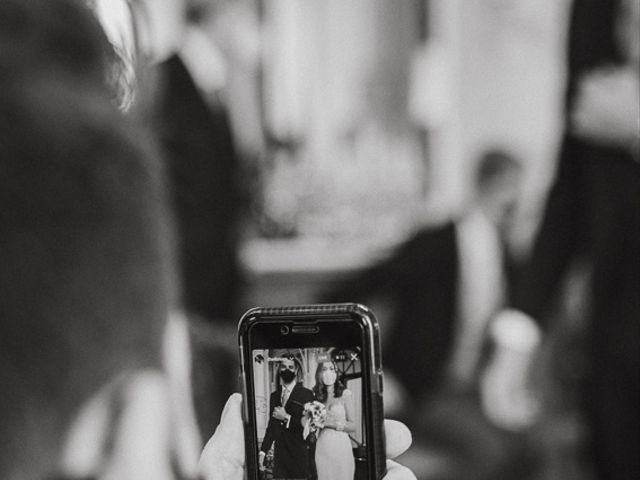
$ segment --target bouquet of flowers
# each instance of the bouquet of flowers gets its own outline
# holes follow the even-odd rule
[[[313,435],[311,439],[313,442],[317,437],[320,430],[324,428],[325,421],[327,416],[327,410],[324,404],[318,401],[313,401],[305,404],[304,407],[303,416],[306,420],[304,427],[303,435],[305,440],[309,435]]]

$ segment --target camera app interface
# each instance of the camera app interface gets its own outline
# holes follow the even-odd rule
[[[344,349],[318,348],[252,350],[257,434],[259,444],[258,465],[262,479],[269,480],[315,479],[320,480],[349,480],[367,478],[364,439],[361,351],[356,347]]]

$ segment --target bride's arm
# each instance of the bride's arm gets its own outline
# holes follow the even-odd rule
[[[344,425],[343,430],[350,433],[355,432],[356,428],[355,419],[355,409],[354,405],[352,392],[346,389],[343,393],[343,398],[346,414],[346,421]]]
[[[305,415],[301,417],[300,422],[300,423],[303,428],[303,429],[309,424],[310,420],[310,418]]]

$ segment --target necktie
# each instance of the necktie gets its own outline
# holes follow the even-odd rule
[[[281,404],[284,408],[289,397],[289,390],[287,387],[283,387],[281,402]]]

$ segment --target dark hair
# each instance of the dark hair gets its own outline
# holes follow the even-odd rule
[[[336,374],[338,374],[337,364],[333,361],[329,362],[324,361],[318,363],[315,374],[315,384],[312,390],[315,395],[316,399],[321,402],[325,402],[328,397],[328,391],[327,386],[323,383],[322,378],[322,373],[323,363],[331,363],[335,366]],[[341,397],[345,388],[344,384],[337,376],[336,381],[334,388],[334,397],[339,398]]]
[[[66,75],[102,87],[114,97],[118,95],[116,84],[121,61],[108,40],[100,23],[84,0],[0,0],[0,67],[3,73],[0,85],[4,82],[19,81],[25,77],[30,78],[36,75]]]
[[[483,153],[477,164],[475,172],[475,178],[476,184],[479,188],[483,188],[487,186],[494,180],[509,171],[519,170],[523,167],[518,160],[511,154],[501,149],[491,149]]]
[[[0,477],[55,456],[70,421],[79,408],[100,386],[126,372],[142,368],[161,369],[161,339],[168,311],[174,297],[171,232],[159,159],[148,138],[120,114],[107,96],[97,93],[93,85],[74,84],[43,77],[0,91],[0,383],[2,390],[0,397]]]

